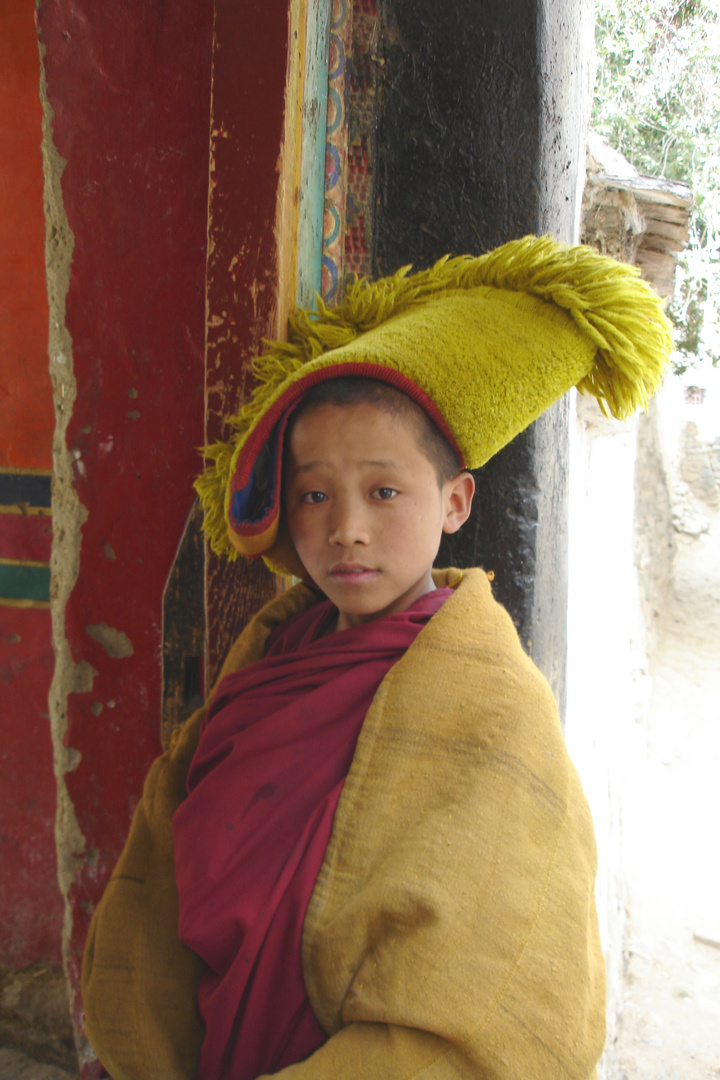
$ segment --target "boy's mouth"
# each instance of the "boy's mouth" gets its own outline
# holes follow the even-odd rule
[[[341,563],[331,568],[330,572],[330,576],[339,581],[351,582],[365,580],[372,576],[378,575],[379,571],[368,567],[362,564],[350,563]]]

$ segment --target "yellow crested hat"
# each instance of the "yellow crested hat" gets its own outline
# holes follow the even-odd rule
[[[283,438],[288,418],[307,390],[326,379],[361,375],[383,381],[406,393],[430,415],[468,469],[478,468],[573,386],[596,397],[611,414],[622,420],[642,406],[660,385],[672,347],[669,325],[659,298],[633,268],[589,249],[531,236],[506,244],[485,255],[441,259],[433,268],[410,275],[408,266],[380,281],[355,281],[342,305],[329,310],[318,300],[318,311],[298,310],[289,319],[288,341],[269,343],[268,351],[253,362],[257,383],[251,398],[231,420],[235,438],[206,448],[207,469],[195,484],[205,511],[205,530],[216,554],[265,558],[273,569],[303,574],[303,567],[282,527],[281,484]]]

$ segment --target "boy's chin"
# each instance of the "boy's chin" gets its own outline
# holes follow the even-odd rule
[[[435,589],[436,585],[432,581],[428,586],[427,583],[394,596],[358,598],[354,603],[348,603],[345,597],[328,597],[338,609],[337,629],[342,629],[360,625],[376,620],[391,614],[396,614],[405,610],[426,593]]]
[[[336,630],[342,630],[365,625],[383,617],[386,611],[382,610],[376,612],[362,613],[348,613],[338,609],[338,615],[335,626]]]
[[[400,610],[403,608],[395,608],[393,599],[382,603],[374,603],[370,601],[353,603],[349,605],[340,598],[329,597],[338,609],[338,618],[337,623],[338,629],[361,625],[381,618],[392,610]]]

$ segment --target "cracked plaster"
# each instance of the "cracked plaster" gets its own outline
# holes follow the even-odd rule
[[[65,781],[66,774],[76,769],[81,755],[65,744],[67,728],[67,697],[81,687],[91,689],[94,672],[89,665],[73,661],[65,632],[65,608],[78,576],[82,526],[87,518],[87,510],[79,501],[73,483],[73,458],[66,444],[66,433],[76,396],[76,384],[73,369],[73,344],[65,322],[65,307],[70,278],[74,239],[65,214],[61,188],[61,178],[65,163],[56,150],[52,135],[53,112],[48,100],[44,66],[45,50],[41,43],[40,96],[43,112],[42,156],[45,188],[44,203],[46,226],[45,252],[49,313],[49,331],[48,346],[56,425],[53,441],[53,470],[52,487],[53,535],[50,596],[55,669],[49,692],[49,710],[57,791],[56,837],[59,885],[65,904],[62,950],[66,969],[72,922],[68,893],[75,879],[77,860],[85,851],[86,846]]]

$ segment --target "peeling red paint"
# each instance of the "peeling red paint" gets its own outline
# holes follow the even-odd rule
[[[62,915],[62,901],[56,878],[54,834],[56,798],[46,698],[54,660],[50,648],[50,615],[47,610],[0,608],[0,716],[4,735],[0,741],[0,867],[0,958],[4,964],[19,969],[35,962],[54,966],[60,963],[60,935]]]
[[[206,385],[207,403],[206,430],[208,443],[229,436],[223,419],[237,410],[252,386],[251,360],[262,349],[262,339],[276,336],[278,253],[274,229],[280,177],[277,169],[283,144],[289,25],[287,0],[248,0],[241,5],[229,0],[216,0],[213,59],[213,90],[210,152],[213,177],[209,201],[207,292],[208,319]],[[262,563],[226,563],[209,556],[207,579],[208,634],[208,683],[212,679],[238,629],[275,589],[275,582]]]
[[[50,469],[54,421],[47,355],[47,298],[45,284],[43,191],[41,150],[41,108],[38,93],[39,61],[33,16],[34,0],[3,0],[0,13],[0,274],[0,466]]]

